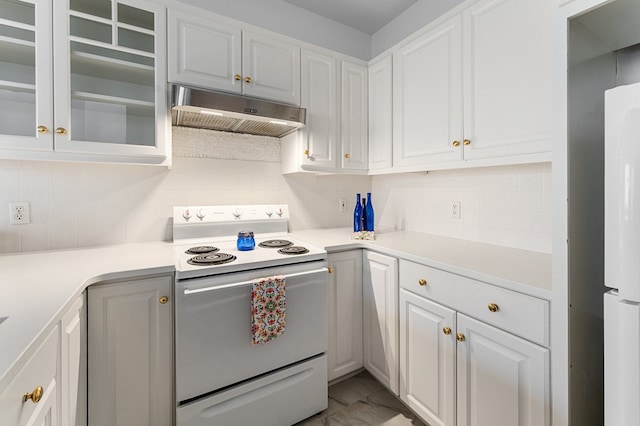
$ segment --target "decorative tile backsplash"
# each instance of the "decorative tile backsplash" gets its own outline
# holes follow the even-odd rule
[[[288,203],[291,211],[290,229],[351,227],[355,192],[372,192],[378,226],[425,232],[549,253],[551,245],[551,165],[545,164],[433,172],[426,174],[403,174],[378,177],[300,174],[282,176],[279,158],[279,139],[243,136],[192,129],[173,128],[174,155],[172,168],[122,165],[0,160],[0,253],[7,253],[96,246],[136,242],[172,240],[172,209],[174,205]],[[9,225],[8,203],[14,201],[29,201],[31,208],[31,223],[26,225]],[[461,201],[461,219],[448,219],[448,205],[451,200]],[[347,199],[347,212],[338,212],[339,198]]]

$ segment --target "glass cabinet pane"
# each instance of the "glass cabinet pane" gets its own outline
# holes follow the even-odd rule
[[[0,112],[0,134],[19,136],[34,136],[36,127],[36,65],[35,22],[35,5],[15,0],[0,0],[0,56]]]
[[[156,123],[155,119],[156,105],[156,71],[154,21],[155,17],[153,13],[122,4],[110,5],[108,11],[117,10],[116,16],[107,12],[107,7],[97,0],[72,0],[70,15],[70,82],[70,99],[71,103],[70,134],[72,140],[124,145],[156,146]]]

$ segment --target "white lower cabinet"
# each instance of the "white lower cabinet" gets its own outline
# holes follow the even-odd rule
[[[430,425],[485,426],[550,426],[550,382],[549,349],[531,341],[544,340],[548,326],[548,301],[486,284],[483,292],[477,292],[482,283],[411,262],[400,261],[400,398]],[[485,311],[494,318],[485,322],[473,318],[465,313],[481,317]],[[530,322],[543,324],[526,327],[521,326]],[[521,312],[520,318],[510,317],[514,312]],[[500,302],[485,304],[485,300]],[[511,330],[522,337],[503,330]]]
[[[84,374],[82,359],[83,352],[81,348],[85,338],[84,319],[84,296],[80,296],[54,322],[53,326],[43,333],[44,339],[39,337],[40,343],[32,345],[35,349],[25,356],[25,360],[19,360],[16,364],[17,372],[0,394],[0,426],[47,425],[81,426],[86,424],[86,412],[83,407],[83,396],[86,392],[83,386]]]
[[[167,275],[114,283],[108,283],[91,286],[87,289],[88,320],[88,418],[90,426],[111,425],[140,425],[169,426],[173,424],[174,401],[173,392],[173,276]]]
[[[456,324],[456,313],[452,310],[402,289],[400,289],[400,397],[407,405],[432,426],[455,424],[456,396],[455,380],[456,352],[455,336]]]
[[[329,337],[327,357],[328,361],[328,380],[330,381],[362,368],[363,364],[362,300],[362,250],[345,251],[328,254],[329,273]]]
[[[398,259],[365,250],[364,254],[363,281],[363,322],[364,344],[364,366],[374,377],[395,394],[398,395],[398,296]]]

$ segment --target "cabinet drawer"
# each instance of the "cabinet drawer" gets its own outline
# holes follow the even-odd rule
[[[461,312],[487,323],[545,346],[549,346],[549,305],[548,301],[478,281],[405,260],[401,260],[399,269],[400,287]],[[493,313],[490,308],[495,308]]]
[[[20,370],[16,376],[0,395],[0,402],[1,424],[24,425],[37,415],[36,411],[41,411],[45,405],[51,404],[50,395],[55,394],[56,380],[56,372],[58,345],[58,327],[55,327],[36,351]],[[30,400],[23,402],[23,395],[28,392],[33,392],[38,386],[42,386],[43,390],[42,398],[38,403],[34,403]]]

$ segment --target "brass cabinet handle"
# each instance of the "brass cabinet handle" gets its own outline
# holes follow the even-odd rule
[[[459,342],[463,342],[465,341],[465,337],[464,334],[460,333],[457,333],[456,336],[456,340]]]
[[[467,146],[471,144],[471,141],[468,139],[464,139],[463,142],[464,145]]]
[[[454,140],[452,143],[453,147],[457,147],[460,146],[460,142],[458,140]]]
[[[48,128],[46,126],[41,125],[37,127],[37,132],[43,134],[49,133],[47,132],[49,131]]]
[[[160,296],[159,303],[162,304],[166,304],[168,302],[169,298],[166,296],[162,296],[161,298]]]
[[[418,283],[421,286],[425,286],[427,285],[427,281],[424,279],[420,279],[419,278]]]
[[[350,158],[350,154],[348,153],[347,153],[344,155],[345,159],[349,159]]]
[[[67,134],[67,130],[65,128],[59,127],[57,128],[56,129],[56,133],[59,135],[65,135]]]
[[[497,312],[499,311],[499,307],[498,305],[494,303],[490,303],[488,306],[489,311],[493,313]]]
[[[236,74],[234,77],[234,78],[236,81],[240,81],[241,80],[241,76],[240,74]]]
[[[245,77],[245,82],[249,84],[253,81],[252,80],[251,77]]]
[[[23,395],[23,402],[30,400],[34,403],[38,403],[41,399],[43,395],[44,390],[42,386],[38,386],[30,393],[28,392]]]
[[[334,272],[334,268],[332,267],[328,267],[328,273],[332,273]]]
[[[452,329],[449,327],[444,327],[443,329],[443,333],[446,335],[450,335],[452,333]]]

